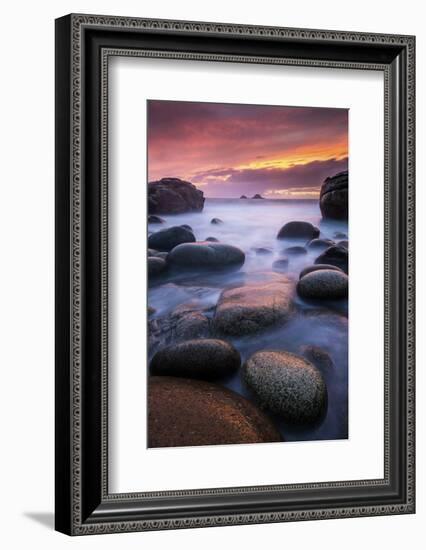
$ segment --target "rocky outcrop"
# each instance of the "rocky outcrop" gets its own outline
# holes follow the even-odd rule
[[[244,195],[243,195],[239,198],[242,199],[247,199],[248,197]]]
[[[152,375],[163,375],[210,380],[219,379],[230,375],[237,371],[241,363],[240,355],[233,345],[223,340],[215,339],[195,339],[172,345],[165,348],[156,353],[150,363],[150,370]]]
[[[260,194],[256,194],[251,198],[254,199],[263,199],[263,198]]]
[[[192,231],[180,226],[174,226],[169,228],[161,230],[151,234],[148,238],[148,244],[149,248],[159,251],[170,251],[179,244],[195,242],[195,237]]]
[[[325,412],[327,405],[327,389],[323,378],[319,370],[306,359],[285,351],[260,351],[252,355],[243,366],[243,376],[246,383],[252,390],[263,408],[269,410],[278,415],[288,422],[296,424],[311,424],[320,418]]]
[[[298,294],[304,298],[313,299],[326,299],[331,300],[347,298],[348,294],[348,279],[347,275],[339,271],[331,270],[317,270],[303,276],[299,281],[297,285]]]
[[[348,219],[348,171],[344,171],[334,175],[336,176],[326,178],[321,188],[320,195],[320,208],[323,218],[340,219]]]
[[[259,332],[271,326],[287,321],[293,310],[294,282],[285,276],[281,276],[277,281],[261,284],[250,284],[240,287],[224,290],[219,299],[213,321],[214,328],[220,333],[237,336]]]
[[[175,214],[193,211],[202,211],[204,204],[204,196],[202,191],[197,189],[192,183],[176,178],[163,178],[160,180],[148,183],[148,214]]]
[[[168,256],[168,260],[172,266],[188,269],[237,270],[244,264],[245,259],[245,255],[243,251],[237,247],[230,245],[208,241],[210,242],[201,242],[182,244],[174,248]]]
[[[292,221],[285,224],[280,230],[277,236],[277,239],[290,239],[294,238],[299,239],[308,239],[310,240],[318,237],[320,233],[319,229],[308,222],[302,221]]]
[[[209,382],[162,376],[154,376],[149,378],[148,391],[148,447],[171,447],[279,442],[283,439],[268,417],[253,404],[241,396],[223,387]]]

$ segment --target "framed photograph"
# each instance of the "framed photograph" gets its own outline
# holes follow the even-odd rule
[[[74,535],[415,513],[414,391],[414,304],[415,38],[407,36],[71,14],[56,20],[56,530]]]

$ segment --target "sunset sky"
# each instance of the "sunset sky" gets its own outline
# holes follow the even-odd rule
[[[347,168],[348,160],[348,110],[341,109],[246,105],[164,101],[150,100],[148,104],[148,182],[167,177],[177,177],[190,181],[203,191],[206,197],[238,197],[243,194],[250,196],[259,193],[268,198],[316,198],[323,179]]]

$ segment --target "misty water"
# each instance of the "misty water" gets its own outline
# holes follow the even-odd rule
[[[154,318],[163,316],[182,304],[190,304],[195,309],[207,310],[207,315],[213,316],[215,306],[222,290],[249,281],[261,282],[270,280],[273,262],[283,257],[282,249],[298,244],[305,245],[307,241],[287,240],[276,240],[277,232],[287,222],[297,220],[308,221],[319,227],[321,232],[320,237],[339,241],[334,235],[338,232],[348,235],[347,222],[322,220],[317,200],[207,199],[202,212],[160,216],[167,222],[162,225],[150,224],[148,230],[152,232],[176,225],[189,224],[192,228],[198,242],[214,236],[222,243],[234,245],[242,249],[246,255],[246,261],[239,271],[230,273],[198,273],[178,272],[150,284],[148,295],[148,304],[155,309]],[[347,300],[335,301],[306,301],[297,296],[295,313],[287,323],[260,333],[239,338],[227,337],[239,351],[243,362],[254,352],[262,350],[285,350],[301,355],[300,346],[313,344],[329,352],[335,367],[329,372],[323,372],[328,391],[328,407],[324,418],[313,427],[296,427],[287,425],[277,417],[273,420],[287,441],[348,438],[347,422],[348,372],[348,345]],[[298,280],[300,271],[308,265],[312,265],[322,251],[308,249],[308,254],[289,258],[289,267],[285,274]],[[230,379],[218,382],[253,401],[253,396],[242,380],[239,372]],[[258,255],[254,249],[259,247],[271,249],[273,254]],[[211,224],[212,218],[220,218],[224,223],[217,225]]]

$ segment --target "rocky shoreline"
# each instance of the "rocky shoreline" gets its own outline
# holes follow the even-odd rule
[[[182,197],[189,196],[188,211],[202,211],[200,196],[193,184],[172,178],[151,184],[161,186],[149,192],[148,283],[150,289],[160,291],[174,285],[181,289],[192,289],[191,299],[181,301],[165,315],[150,309],[148,322],[149,368],[148,399],[149,403],[148,430],[150,447],[286,441],[294,429],[312,430],[323,422],[329,408],[334,406],[330,391],[340,381],[342,366],[331,357],[328,350],[315,344],[318,338],[298,332],[294,342],[302,338],[303,344],[294,349],[282,349],[282,334],[308,319],[310,323],[327,328],[335,323],[341,333],[347,335],[348,264],[349,248],[347,233],[324,231],[320,220],[319,227],[303,219],[292,220],[277,228],[275,241],[271,245],[244,250],[232,243],[210,236],[201,240],[189,224],[170,225],[156,214],[176,213],[176,208],[185,208]],[[347,219],[347,172],[346,178],[340,174],[326,180],[321,191],[319,205],[325,225],[328,219]],[[264,259],[264,270],[248,271],[244,268],[252,254]],[[166,213],[164,193],[178,189],[180,196]],[[211,220],[213,226],[226,227],[227,219],[225,215]],[[300,261],[313,255],[315,260],[299,269]],[[211,298],[208,306],[198,297],[208,292]],[[285,244],[277,259],[273,252],[281,243]],[[335,421],[345,424],[344,410]],[[151,209],[151,196],[157,200]],[[276,344],[262,346],[263,341]]]

